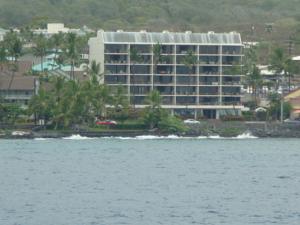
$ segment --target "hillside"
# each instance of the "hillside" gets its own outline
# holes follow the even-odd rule
[[[118,29],[131,30],[136,30],[145,29],[151,31],[160,31],[164,30],[177,31],[182,31],[187,30],[205,32],[212,30],[218,32],[235,30],[241,32],[243,36],[243,40],[252,41],[256,41],[267,40],[285,46],[290,37],[296,38],[300,37],[300,11],[299,13],[300,4],[299,0],[206,0],[8,0],[0,0],[0,27],[12,27],[16,26],[20,27],[30,25],[34,27],[45,26],[47,22],[63,22],[70,27],[76,27],[84,25],[97,29],[114,30]],[[272,32],[266,32],[266,23],[270,23],[274,24]]]
[[[0,25],[5,26],[20,26],[42,18],[48,21],[62,21],[70,25],[81,25],[85,24],[94,27],[102,27],[106,29],[116,29],[121,27],[131,29],[143,28],[156,29],[192,29],[196,30],[210,26],[220,28],[224,26],[260,24],[272,22],[287,23],[294,23],[300,20],[300,12],[299,14],[300,0],[215,0],[211,1],[205,0],[8,0],[0,0]]]

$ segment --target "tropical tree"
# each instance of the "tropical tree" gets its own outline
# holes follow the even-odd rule
[[[5,44],[2,40],[0,43],[0,67],[2,72],[5,65],[6,65],[8,60],[7,59],[7,54],[5,46]]]
[[[290,92],[291,86],[291,78],[295,73],[299,72],[299,68],[293,60],[285,55],[284,52],[285,51],[281,48],[276,48],[271,56],[270,61],[270,69],[275,71],[279,75],[283,73],[284,77],[287,78],[288,78],[288,86]]]
[[[153,56],[154,74],[157,74],[158,72],[158,65],[159,63],[162,59],[162,47],[160,43],[159,42],[154,45],[153,46],[152,50]]]
[[[9,56],[11,56],[13,61],[16,62],[17,62],[18,58],[21,56],[22,52],[22,43],[17,33],[12,31],[8,33],[4,36],[4,42],[7,49],[8,55]]]
[[[268,97],[269,102],[268,115],[272,117],[271,118],[275,120],[279,120],[281,117],[281,106],[283,110],[283,114],[282,117],[283,119],[288,118],[289,118],[290,114],[290,113],[292,109],[291,105],[287,102],[282,103],[282,97],[280,94],[276,93],[271,93]]]
[[[256,65],[252,65],[252,68],[248,68],[248,71],[245,77],[246,81],[246,83],[250,88],[251,86],[252,91],[252,95],[254,99],[255,105],[256,107],[257,105],[257,96],[258,92],[261,87],[263,83],[263,80],[259,69]]]
[[[35,121],[38,120],[43,119],[45,122],[46,125],[47,123],[52,116],[52,111],[54,104],[53,100],[51,97],[50,93],[49,93],[43,89],[40,89],[37,95],[33,96],[29,103],[28,111],[29,115],[34,115],[35,119]]]
[[[243,58],[243,69],[245,75],[253,70],[253,66],[257,64],[258,60],[257,49],[256,47],[252,47],[245,49],[245,56]]]
[[[16,120],[20,117],[18,116],[24,115],[24,110],[19,104],[13,103],[6,103],[4,104],[5,114],[5,122],[8,122],[12,124],[15,124]]]
[[[185,56],[183,57],[183,61],[184,65],[188,68],[188,86],[189,84],[188,91],[188,98],[190,95],[190,91],[192,91],[191,84],[193,76],[192,76],[194,68],[198,61],[197,57],[192,50],[189,50]],[[187,103],[188,105],[188,100]]]
[[[105,85],[98,85],[95,89],[91,103],[92,104],[92,108],[94,112],[95,116],[107,117],[107,105],[111,105],[112,100],[112,96],[110,95],[110,91],[108,87]]]
[[[133,106],[134,110],[135,108],[135,75],[135,68],[137,63],[141,62],[142,58],[138,51],[135,47],[130,47],[130,54],[129,52],[130,58],[130,64],[131,62],[130,71],[130,80],[132,87],[132,91],[130,89],[130,93],[132,92],[132,99],[130,95],[131,102]]]
[[[128,119],[129,113],[129,104],[128,99],[125,95],[126,92],[125,91],[123,86],[118,86],[116,92],[112,94],[113,108],[113,117],[121,121],[126,121],[124,120]]]
[[[100,63],[97,63],[97,62],[93,60],[88,71],[88,72],[90,76],[91,82],[95,84],[95,83],[99,83],[100,80],[103,74],[100,74]]]
[[[51,36],[50,40],[50,44],[52,48],[53,48],[55,52],[54,53],[54,60],[58,65],[60,65],[64,63],[59,64],[59,63],[56,62],[58,62],[59,52],[63,47],[64,39],[64,34],[60,32],[57,34],[55,34]]]
[[[148,126],[150,129],[157,128],[159,123],[164,115],[165,115],[165,111],[162,109],[161,105],[162,101],[162,97],[160,95],[159,91],[155,90],[152,90],[148,95],[145,100],[145,102],[148,106],[145,109],[143,113],[143,120],[146,126]]]
[[[44,71],[44,57],[45,57],[47,52],[48,42],[44,35],[41,34],[37,36],[34,41],[35,41],[35,46],[33,48],[33,53],[35,56],[40,58],[41,64],[41,68],[42,74]]]
[[[64,53],[71,66],[70,78],[74,80],[75,78],[75,66],[76,64],[79,60],[79,49],[77,41],[78,41],[76,34],[72,33],[68,33],[66,36],[66,43],[64,47]]]
[[[18,67],[17,62],[22,53],[22,43],[16,32],[11,31],[4,36],[4,44],[6,48],[8,58],[9,57],[11,57],[11,63],[9,63],[9,68],[12,73],[11,80],[10,78],[10,83],[8,89],[9,90],[14,79],[15,73],[18,69]]]

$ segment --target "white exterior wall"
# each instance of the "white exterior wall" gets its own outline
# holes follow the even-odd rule
[[[100,30],[97,35],[97,37],[91,38],[90,38],[88,43],[89,45],[89,60],[90,64],[94,61],[98,64],[100,64],[100,73],[103,74],[104,72],[104,45],[103,40],[100,35],[101,35]],[[99,81],[102,83],[104,82],[104,79],[103,79]],[[103,75],[102,78],[104,77]]]
[[[65,33],[67,33],[69,30],[69,28],[64,27],[64,24],[62,23],[50,23],[48,24],[47,25],[47,33],[50,34],[56,34],[60,32]]]
[[[174,82],[171,86],[168,84],[159,86],[167,86],[174,87],[174,94],[170,94],[175,98],[172,104],[164,104],[163,107],[167,109],[182,109],[205,110],[209,109],[216,110],[216,117],[219,118],[222,110],[237,110],[240,114],[240,110],[244,107],[241,105],[227,105],[222,103],[222,97],[241,97],[238,95],[227,96],[223,94],[223,87],[240,87],[240,84],[223,84],[223,69],[222,71],[223,62],[222,57],[227,55],[222,50],[223,46],[237,46],[241,47],[241,44],[228,44],[224,43],[212,44],[190,43],[184,43],[184,42],[177,45],[188,45],[197,46],[196,54],[199,62],[200,56],[212,56],[219,57],[219,62],[216,64],[209,64],[212,66],[216,66],[220,68],[219,73],[215,76],[219,76],[219,82],[218,86],[219,90],[219,95],[211,96],[207,96],[210,97],[219,97],[219,105],[208,105],[199,103],[199,97],[207,97],[205,94],[199,94],[199,87],[202,86],[210,87],[210,84],[200,84],[200,76],[205,76],[209,77],[210,75],[199,74],[199,66],[202,66],[197,64],[197,71],[195,75],[197,78],[196,84],[192,85],[196,87],[196,96],[197,104],[192,105],[189,104],[185,105],[181,104],[177,104],[176,97],[184,94],[178,94],[176,91],[177,87],[181,86],[188,86],[183,84],[177,84],[177,77],[181,75],[176,72],[177,64],[176,60],[171,65],[174,69]],[[130,46],[138,44],[147,45],[153,47],[154,43],[134,42],[112,42],[104,43],[104,31],[99,31],[96,36],[98,37],[90,38],[89,43],[89,56],[90,64],[93,60],[101,64],[101,72],[104,73],[105,65],[114,65],[110,63],[104,61],[105,55],[109,55],[111,53],[105,53],[105,44],[120,44],[127,45],[128,51],[129,52]],[[148,87],[150,84],[130,84],[130,67],[131,63],[129,58],[126,64],[116,64],[123,65],[127,67],[127,73],[123,76],[127,76],[127,83],[122,85],[128,87],[128,97],[132,96],[130,93],[130,87],[136,86],[144,87]],[[218,46],[220,51],[216,54],[211,55],[207,54],[199,55],[199,47],[202,46],[210,46],[208,45]],[[154,73],[153,56],[149,65],[152,68],[150,73],[144,76],[151,76],[151,91],[156,86],[153,80]],[[176,43],[168,43],[164,45],[170,45],[174,50],[173,54],[175,59],[182,54],[176,52]],[[146,107],[146,105],[137,104],[135,107],[140,108]],[[232,54],[232,56],[239,57],[243,57],[240,53],[238,54]],[[116,86],[120,84],[108,84],[111,86]],[[119,53],[123,55],[128,55],[129,53]],[[140,94],[135,94],[136,97]],[[163,45],[165,43],[159,43]],[[188,97],[192,97],[189,94]],[[195,111],[195,117],[197,112]]]

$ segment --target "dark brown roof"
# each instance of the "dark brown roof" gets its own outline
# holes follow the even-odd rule
[[[32,67],[32,62],[30,61],[18,61],[17,64],[17,71],[15,72],[15,76],[21,76],[25,74],[30,71],[31,71]],[[2,71],[1,69],[0,74],[10,74],[12,73],[10,67],[10,65],[8,64],[4,65],[3,64]]]
[[[23,90],[27,91],[31,90],[35,90],[35,80],[36,78],[32,76],[24,76],[20,77],[16,76],[12,79],[7,77],[0,77],[0,90]]]

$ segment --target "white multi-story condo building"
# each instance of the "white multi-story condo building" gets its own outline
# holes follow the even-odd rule
[[[155,89],[160,92],[163,100],[163,107],[177,114],[199,117],[216,118],[223,116],[240,114],[243,107],[241,103],[241,60],[243,56],[243,46],[240,34],[235,32],[227,33],[194,33],[190,32],[176,33],[165,31],[161,33],[152,33],[144,31],[138,32],[107,32],[100,30],[97,35],[89,40],[90,56],[90,62],[95,61],[101,65],[101,71],[104,75],[103,82],[112,88],[123,86],[130,101],[137,108],[142,108],[146,106],[145,99],[149,92]]]

